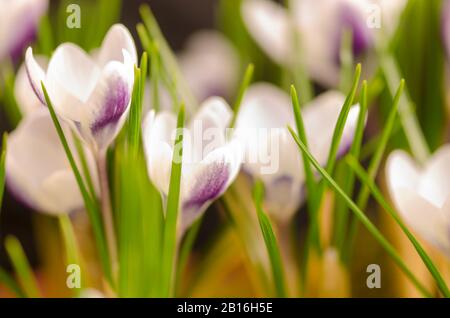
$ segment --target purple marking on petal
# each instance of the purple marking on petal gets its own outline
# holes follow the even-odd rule
[[[228,181],[229,175],[229,168],[226,162],[218,162],[212,164],[208,166],[207,171],[197,179],[193,187],[193,190],[189,199],[185,201],[183,206],[186,208],[190,208],[193,206],[200,206],[207,202],[216,198],[224,189]]]
[[[130,101],[131,96],[130,92],[128,88],[128,84],[119,78],[110,89],[109,93],[106,97],[104,101],[104,105],[101,113],[97,120],[91,125],[91,130],[94,135],[98,134],[100,132],[108,126],[117,124],[117,123],[123,114],[125,112]]]
[[[339,27],[337,28],[336,41],[335,58],[337,63],[340,64],[340,52],[342,43],[343,33],[345,29],[351,30],[353,35],[352,44],[353,56],[358,57],[364,54],[373,44],[373,40],[363,17],[353,8],[349,4],[344,4],[340,9],[339,23]]]
[[[223,193],[227,185],[230,173],[228,163],[224,162],[217,162],[209,165],[202,175],[199,176],[192,188],[192,192],[190,193],[190,197],[185,200],[183,204],[183,214],[182,218],[183,222],[183,231],[188,228],[203,211],[207,203],[213,200]]]

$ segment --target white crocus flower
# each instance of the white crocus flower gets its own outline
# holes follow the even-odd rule
[[[48,0],[0,0],[0,61],[9,56],[14,60],[20,57],[23,51],[34,39],[36,35],[40,18],[46,12],[48,5]]]
[[[271,214],[281,222],[288,222],[304,199],[304,185],[305,179],[302,158],[298,148],[287,129],[288,124],[295,129],[295,121],[289,95],[275,86],[265,83],[258,83],[249,87],[244,98],[236,124],[236,131],[237,137],[245,146],[245,156],[243,168],[254,177],[262,179],[266,187],[266,203]],[[302,108],[302,115],[309,146],[312,153],[320,163],[326,164],[336,123],[341,109],[345,100],[345,96],[337,91],[330,91],[320,95]],[[344,131],[339,150],[339,155],[348,150],[352,142],[359,112],[359,104],[351,107]]]
[[[328,87],[334,87],[338,85],[340,63],[339,58],[342,34],[346,29],[351,31],[353,35],[353,53],[355,57],[361,58],[371,52],[377,40],[381,38],[389,37],[395,29],[400,13],[406,4],[406,0],[291,0],[292,13],[286,8],[269,0],[245,0],[242,7],[242,13],[243,19],[250,33],[265,52],[277,63],[286,67],[292,67],[295,51],[294,30],[298,33],[301,43],[301,57],[313,79]]]
[[[33,56],[32,49],[28,49],[26,55],[26,66],[32,88],[42,103],[45,104],[45,100],[41,86],[41,80],[45,84],[47,91],[57,114],[70,125],[95,152],[104,152],[116,136],[123,125],[128,114],[134,80],[134,66],[137,60],[135,44],[128,30],[122,25],[113,25],[108,32],[99,51],[95,54],[95,58],[90,56],[77,46],[70,43],[66,43],[59,46],[51,57],[46,71],[40,67]]]
[[[437,247],[450,257],[450,145],[445,145],[438,150],[426,163],[423,167],[420,167],[409,155],[402,151],[394,151],[389,157],[386,166],[387,185],[393,201],[399,212],[403,218],[418,234]]]
[[[28,76],[25,63],[22,64],[17,73],[16,76],[14,88],[14,94],[19,108],[23,116],[27,116],[35,110],[43,107],[42,103],[36,95],[32,93],[32,88]],[[46,68],[48,64],[48,59],[43,56],[37,56],[36,59],[37,63],[43,68]]]
[[[180,233],[184,232],[206,209],[210,203],[224,192],[235,178],[239,170],[242,157],[238,143],[234,141],[227,141],[226,130],[233,114],[226,102],[218,97],[211,97],[204,102],[188,126],[184,130],[180,203],[181,211]],[[163,111],[155,115],[153,111],[147,115],[143,125],[143,137],[149,177],[165,198],[168,194],[172,161],[174,150],[173,146],[176,129],[176,116],[171,112]]]
[[[41,107],[24,118],[16,129],[10,135],[8,139],[8,150],[6,160],[6,175],[8,188],[23,202],[38,211],[51,214],[69,213],[83,207],[83,201],[74,175],[52,121],[48,109]],[[91,154],[86,151],[87,159],[91,169],[95,165]],[[73,142],[69,132],[67,136],[71,147]]]

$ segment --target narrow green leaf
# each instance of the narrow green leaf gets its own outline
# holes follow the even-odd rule
[[[13,266],[17,276],[19,282],[21,287],[25,293],[26,297],[35,298],[40,297],[40,293],[37,282],[33,274],[33,272],[26,257],[25,253],[20,243],[16,238],[12,236],[8,236],[5,240],[5,247]]]
[[[264,187],[261,181],[257,181],[254,186],[253,197],[261,230],[265,243],[271,264],[273,279],[277,297],[284,298],[287,296],[284,272],[279,247],[269,219],[263,209],[262,204],[264,196]]]
[[[232,120],[230,124],[230,128],[233,128],[236,122],[237,117],[239,113],[240,107],[246,91],[252,80],[254,71],[254,66],[253,64],[249,64],[246,69],[243,79],[239,88],[238,94],[235,101],[234,106],[233,108],[234,112]]]
[[[198,102],[192,93],[189,86],[181,72],[176,58],[170,47],[165,39],[153,14],[150,8],[146,3],[140,7],[140,14],[147,30],[153,42],[157,43],[162,61],[167,73],[173,80],[186,106],[185,105],[187,112],[192,112],[198,107]]]
[[[310,250],[310,246],[313,245],[318,251],[320,248],[320,235],[318,230],[320,227],[319,223],[318,210],[315,209],[314,203],[314,199],[317,194],[317,186],[312,168],[309,162],[304,154],[302,154],[303,162],[303,166],[305,173],[306,185],[308,196],[307,203],[311,221],[306,237],[306,241],[304,250],[303,265],[301,268],[302,287],[306,287],[308,265],[307,267]],[[304,126],[304,124],[300,109],[300,105],[295,87],[291,85],[291,96],[297,130],[302,141],[308,146],[307,138]]]
[[[444,296],[448,298],[450,297],[450,292],[444,280],[431,259],[421,245],[400,218],[399,215],[387,202],[369,174],[367,174],[354,157],[348,156],[346,159],[347,164],[352,168],[360,179],[370,190],[373,196],[384,210],[391,216],[408,238],[413,245],[422,260],[435,280],[437,285]]]
[[[75,177],[84,201],[90,220],[93,230],[104,273],[108,281],[112,284],[112,277],[111,266],[102,223],[99,208],[97,204],[89,194],[85,185],[83,179],[77,166],[75,160],[61,126],[55,112],[47,91],[43,82],[41,83],[47,106],[59,137]]]
[[[24,298],[26,297],[24,292],[23,292],[21,288],[16,282],[5,270],[0,267],[0,283],[7,287],[13,292],[20,298]]]
[[[92,178],[91,173],[86,156],[82,143],[76,135],[75,133],[72,133],[72,135],[77,152],[80,162],[83,173],[84,178],[86,182],[89,193],[93,199],[94,200],[96,200],[97,196],[96,192]]]
[[[7,148],[7,140],[8,136],[6,132],[3,134],[2,143],[2,148],[0,154],[0,211],[1,213],[3,203],[3,199],[5,184],[5,171],[6,173],[5,167]]]
[[[309,160],[329,185],[339,196],[343,198],[353,213],[385,250],[393,260],[411,281],[420,292],[427,297],[431,297],[432,296],[423,285],[409,269],[404,262],[395,249],[386,239],[359,207],[351,199],[340,187],[333,179],[327,171],[321,167],[321,166],[308,150],[292,128],[288,127],[292,136],[302,152],[306,154]]]
[[[363,80],[360,99],[360,111],[358,116],[358,120],[353,141],[349,153],[353,155],[354,157],[359,158],[361,150],[368,108],[368,91],[367,82]],[[340,252],[343,248],[344,240],[347,229],[348,213],[348,208],[343,200],[338,200],[335,216],[335,245]],[[355,177],[353,173],[350,169],[345,169],[344,176],[344,191],[351,197],[354,187],[355,181]]]
[[[141,98],[142,94],[141,90],[142,86],[141,79],[141,70],[135,66],[134,73],[134,83],[132,95],[132,99],[130,107],[130,112],[128,122],[129,122],[128,137],[129,144],[130,150],[134,155],[137,155],[141,139],[140,136],[141,128],[142,106],[142,100]]]
[[[397,117],[399,103],[404,89],[405,83],[403,79],[402,79],[395,95],[391,109],[381,135],[379,143],[369,165],[368,172],[372,180],[376,177],[379,168],[390,137]],[[347,244],[343,254],[344,261],[348,261],[353,248],[357,230],[358,220],[353,218],[350,225]],[[369,198],[370,192],[366,184],[364,185],[360,191],[356,202],[359,208],[365,210]]]
[[[58,217],[58,219],[65,248],[66,254],[66,260],[67,264],[80,264],[80,260],[75,235],[71,222],[70,218],[67,214],[63,214]]]
[[[430,151],[413,108],[411,98],[407,95],[403,95],[400,101],[399,110],[400,118],[404,131],[413,154],[416,159],[423,163],[429,156]],[[394,57],[387,53],[382,55],[380,60],[382,69],[387,81],[387,86],[392,94],[394,94],[395,88],[401,79],[399,69]]]
[[[353,103],[356,92],[358,86],[361,73],[361,64],[358,64],[356,67],[350,92],[347,96],[338,118],[336,126],[334,131],[331,145],[329,153],[326,167],[326,171],[331,174],[332,174],[336,163],[340,142],[350,109]]]
[[[161,263],[162,273],[162,297],[168,297],[173,296],[174,288],[175,263],[177,252],[177,224],[179,208],[182,165],[183,145],[183,131],[185,116],[185,109],[182,103],[178,116],[177,123],[177,137],[174,146],[169,190],[167,200],[167,207],[165,225],[164,229],[162,257]]]

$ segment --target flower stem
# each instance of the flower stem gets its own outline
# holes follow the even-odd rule
[[[108,177],[107,168],[106,151],[100,151],[97,153],[96,160],[97,168],[100,186],[101,208],[102,212],[104,228],[105,230],[108,248],[109,253],[113,271],[113,277],[116,270],[118,264],[117,247],[117,243],[112,212],[111,200],[110,195]]]

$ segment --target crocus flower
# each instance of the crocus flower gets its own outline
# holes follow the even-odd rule
[[[199,31],[190,37],[184,50],[178,56],[181,70],[195,97],[202,102],[207,98],[213,96],[230,97],[234,90],[238,81],[239,63],[237,52],[229,41],[221,33],[214,31]]]
[[[408,154],[403,151],[394,151],[387,160],[386,169],[387,185],[393,201],[399,212],[405,221],[420,235],[425,239],[441,250],[450,258],[450,145],[445,145],[438,150],[425,164],[423,167],[419,166]]]
[[[218,97],[211,97],[205,101],[184,131],[181,185],[181,212],[180,233],[184,232],[205,210],[211,202],[222,194],[236,177],[240,167],[241,158],[239,144],[234,141],[227,141],[226,134],[226,129],[232,117],[232,113],[226,102]],[[172,112],[164,111],[156,114],[152,111],[147,116],[143,125],[143,137],[149,177],[165,198],[168,194],[172,160],[174,150],[173,146],[176,129],[176,117]]]
[[[295,51],[294,30],[299,34],[301,52],[300,55],[309,72],[314,80],[328,87],[334,87],[338,84],[339,78],[341,38],[345,30],[351,31],[353,36],[353,55],[357,58],[363,58],[369,54],[374,47],[376,41],[380,34],[389,35],[395,30],[398,17],[406,2],[405,0],[295,0],[291,1],[292,12],[274,2],[267,0],[245,0],[242,7],[242,13],[244,21],[250,33],[265,52],[277,63],[289,68],[293,63]],[[381,19],[379,25],[375,19]],[[375,9],[374,5],[379,5]]]
[[[15,60],[21,55],[23,51],[34,39],[36,35],[39,21],[42,15],[46,12],[48,5],[48,0],[0,0],[0,61],[9,56],[14,60]]]
[[[128,114],[134,80],[134,68],[137,58],[134,42],[128,30],[122,25],[113,25],[108,32],[99,51],[95,54],[95,58],[90,56],[77,46],[70,43],[63,44],[58,47],[51,58],[46,71],[37,63],[30,47],[26,53],[26,66],[32,88],[41,102],[46,104],[41,86],[41,80],[45,85],[48,93],[57,114],[71,126],[94,151],[103,153],[119,132]]]
[[[6,160],[6,174],[8,188],[22,201],[37,211],[52,214],[68,213],[83,208],[83,200],[73,173],[52,121],[48,109],[41,107],[24,118],[16,129],[10,135],[8,141],[8,150]],[[93,168],[93,157],[86,151],[87,158],[89,165]],[[66,135],[71,146],[72,141],[70,132]],[[94,169],[90,170],[95,173]]]
[[[290,97],[283,91],[275,86],[265,83],[257,83],[249,87],[243,100],[236,124],[236,136],[245,146],[245,155],[243,168],[253,177],[262,179],[266,187],[266,203],[271,214],[281,222],[289,221],[304,199],[303,187],[305,180],[302,158],[297,146],[286,128],[288,124],[295,129],[295,122]],[[309,146],[311,152],[320,163],[326,164],[334,130],[340,111],[344,103],[345,96],[336,91],[329,91],[320,95],[302,108],[302,114]],[[359,104],[351,108],[344,130],[339,150],[340,154],[348,150],[352,142],[359,112]]]
[[[25,63],[22,64],[17,73],[16,76],[14,88],[14,93],[17,103],[22,115],[25,116],[31,113],[37,109],[41,108],[44,106],[34,93],[32,93],[32,88],[28,76]],[[46,68],[48,64],[48,59],[42,56],[37,56],[36,59],[37,63],[43,68]]]

